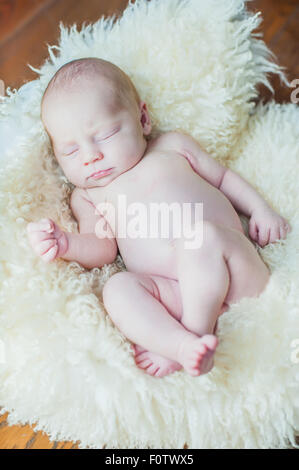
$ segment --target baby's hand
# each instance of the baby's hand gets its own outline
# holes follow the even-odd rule
[[[48,218],[44,218],[37,222],[27,224],[27,232],[30,244],[35,252],[46,262],[50,262],[59,257],[64,255],[68,247],[68,241],[65,232],[62,231],[55,222]]]
[[[262,247],[279,239],[284,239],[291,228],[287,221],[282,217],[277,214],[273,209],[267,205],[263,206],[260,206],[253,210],[249,223],[249,233],[250,237]]]

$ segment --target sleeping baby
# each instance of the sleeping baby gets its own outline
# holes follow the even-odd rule
[[[208,155],[193,138],[181,132],[172,131],[151,137],[151,123],[148,110],[128,76],[114,64],[97,58],[86,58],[69,62],[59,69],[49,83],[42,100],[41,117],[50,139],[54,154],[67,179],[75,186],[70,201],[72,212],[78,223],[78,233],[64,232],[53,220],[46,218],[28,224],[27,230],[30,243],[35,252],[47,263],[59,258],[77,262],[89,269],[114,262],[119,250],[127,269],[111,276],[103,287],[103,303],[113,322],[132,343],[136,365],[147,373],[159,378],[183,368],[191,377],[208,373],[213,368],[213,358],[218,342],[216,334],[218,317],[243,297],[257,297],[265,288],[270,274],[252,242],[245,236],[238,213],[249,216],[249,236],[262,247],[276,240],[285,238],[290,227],[243,178]],[[149,229],[158,226],[157,217],[150,219],[152,204],[164,204],[164,208],[181,208],[186,202],[191,207],[193,216],[189,231],[184,230],[183,222],[178,216],[165,237],[158,229],[154,237]],[[144,230],[139,238],[133,229],[123,235],[124,200],[131,212],[137,207],[144,209],[142,223]],[[190,232],[197,235],[198,243],[190,243]]]

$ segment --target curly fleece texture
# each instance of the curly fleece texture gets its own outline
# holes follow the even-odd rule
[[[286,82],[284,75],[261,39],[254,32],[261,20],[260,15],[249,13],[243,0],[151,0],[137,0],[134,5],[129,4],[121,18],[102,18],[94,24],[84,24],[80,32],[75,25],[68,30],[61,23],[61,35],[58,46],[49,46],[49,58],[37,72],[38,78],[17,90],[7,90],[8,96],[0,102],[1,167],[0,172],[0,339],[0,397],[1,413],[9,411],[9,423],[35,423],[35,429],[47,432],[52,440],[77,440],[81,448],[183,448],[186,443],[191,448],[284,448],[295,444],[294,436],[299,429],[299,372],[298,341],[299,337],[298,236],[298,205],[299,112],[294,104],[255,105],[258,82],[269,86],[267,72],[277,73]],[[40,100],[47,83],[61,65],[73,59],[93,56],[113,61],[130,76],[141,96],[147,102],[154,125],[154,132],[180,129],[192,135],[214,157],[246,178],[280,214],[287,218],[293,228],[287,239],[258,250],[273,274],[266,289],[259,298],[244,298],[220,318],[218,329],[220,342],[215,359],[215,366],[209,374],[194,378],[181,371],[161,379],[149,376],[135,366],[130,342],[114,327],[102,303],[102,289],[108,277],[125,268],[120,255],[113,264],[87,271],[77,263],[58,260],[48,266],[31,251],[26,234],[26,223],[50,216],[65,230],[77,232],[77,225],[70,212],[69,199],[72,188],[57,166],[40,119]],[[248,220],[242,216],[242,224],[247,230]]]

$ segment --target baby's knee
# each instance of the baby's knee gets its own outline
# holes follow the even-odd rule
[[[115,311],[122,310],[125,303],[129,301],[137,290],[141,289],[141,281],[145,277],[134,272],[124,271],[120,271],[111,276],[105,284],[103,288],[102,294],[103,302],[106,308],[109,312],[113,310]]]
[[[121,271],[112,275],[105,284],[102,292],[103,302],[106,308],[110,310],[117,304],[119,303],[123,292],[128,290],[128,281],[132,273],[125,271]]]

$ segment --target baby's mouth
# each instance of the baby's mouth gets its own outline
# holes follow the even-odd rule
[[[97,179],[98,179],[107,175],[112,171],[112,168],[110,168],[108,169],[95,172],[88,177],[88,178]]]

